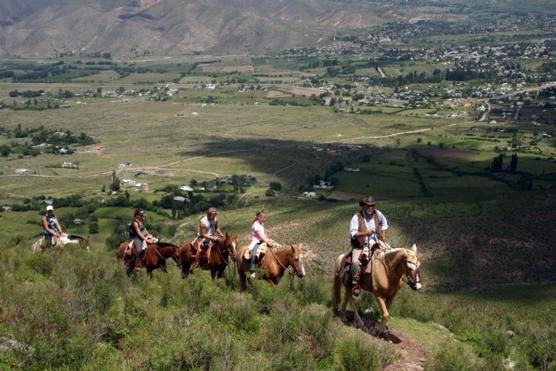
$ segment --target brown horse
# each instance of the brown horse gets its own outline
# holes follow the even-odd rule
[[[238,235],[230,235],[226,233],[225,237],[217,240],[211,248],[207,259],[201,259],[200,266],[202,270],[210,270],[212,279],[221,278],[225,269],[230,262],[230,259],[234,260],[235,258],[238,239]],[[191,267],[196,261],[196,250],[191,242],[185,242],[180,248],[180,254],[182,278],[186,278],[191,271]]]
[[[405,277],[409,286],[416,291],[421,288],[419,268],[420,262],[417,253],[417,249],[414,244],[411,249],[394,249],[386,253],[379,252],[377,256],[373,258],[370,264],[372,268],[372,274],[363,274],[361,281],[361,288],[366,291],[373,292],[380,307],[382,314],[382,319],[379,330],[384,333],[387,333],[387,322],[389,318],[389,313],[388,311],[395,296],[403,284],[403,278]],[[342,283],[345,289],[344,297],[340,314],[345,321],[345,312],[347,304],[351,301],[354,311],[354,315],[359,325],[364,324],[352,299],[351,280],[350,270],[345,260],[347,254],[341,254],[336,258],[333,293],[333,304],[334,312],[338,315],[338,305],[340,301]]]
[[[137,266],[140,268],[145,267],[150,278],[152,278],[152,271],[159,268],[164,272],[167,272],[166,265],[166,259],[171,258],[179,267],[180,261],[179,247],[170,243],[158,242],[156,243],[148,244],[148,248],[145,253],[144,258]],[[122,242],[119,246],[119,250],[117,255],[117,259],[123,261],[127,266],[135,261],[135,248],[133,245],[127,255],[126,252],[129,242]],[[128,270],[128,276],[134,272],[132,268]]]
[[[280,280],[289,266],[292,266],[295,273],[300,278],[305,276],[305,271],[303,263],[302,244],[297,244],[293,245],[286,245],[276,248],[268,248],[259,265],[265,271],[262,278],[274,286],[279,283]],[[245,254],[248,246],[243,246],[236,256],[236,262],[240,278],[240,284],[242,292],[247,286],[247,277],[250,267],[250,260],[245,258]]]

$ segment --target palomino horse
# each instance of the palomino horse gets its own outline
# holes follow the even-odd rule
[[[68,235],[64,233],[59,237],[52,237],[52,245],[49,245],[48,241],[43,237],[36,241],[32,246],[32,251],[35,253],[45,250],[50,247],[58,247],[62,248],[65,247],[76,246],[86,250],[89,252],[90,248],[89,241],[82,237],[75,235]]]
[[[297,244],[293,245],[286,245],[276,248],[268,248],[259,265],[265,271],[262,278],[274,286],[279,283],[280,280],[289,266],[292,266],[295,273],[300,278],[305,276],[305,271],[303,263],[302,244]],[[247,275],[250,269],[250,261],[244,257],[248,246],[243,246],[236,255],[236,262],[240,278],[240,285],[242,291],[246,289],[247,283]]]
[[[403,284],[404,274],[408,284],[413,290],[419,290],[421,287],[419,270],[420,264],[417,254],[417,246],[414,244],[411,249],[394,249],[386,253],[377,252],[370,263],[372,270],[371,274],[363,274],[361,281],[361,288],[366,291],[373,292],[380,307],[382,314],[382,319],[379,330],[384,333],[388,332],[387,323],[389,318],[389,314],[388,310],[395,296]],[[333,304],[334,312],[338,315],[338,305],[340,301],[342,283],[344,286],[345,292],[340,314],[344,320],[347,303],[351,301],[354,311],[354,315],[359,325],[363,324],[355,304],[352,298],[351,281],[351,276],[345,261],[346,254],[342,254],[336,258],[333,293]],[[377,253],[381,255],[376,256]]]
[[[234,260],[235,258],[238,236],[226,233],[225,238],[221,238],[211,246],[208,259],[202,259],[200,263],[201,270],[210,270],[212,279],[218,278],[222,277],[224,271],[231,259]],[[180,255],[182,278],[186,278],[189,274],[191,270],[191,266],[196,262],[196,252],[191,242],[185,242],[180,249]]]
[[[164,272],[167,272],[166,267],[166,259],[171,258],[179,267],[180,263],[179,247],[171,243],[157,242],[156,243],[148,244],[148,248],[145,253],[144,259],[139,262],[138,267],[145,267],[150,278],[152,278],[152,271],[159,268]],[[117,259],[122,261],[127,265],[134,263],[135,251],[135,247],[133,246],[129,249],[129,253],[125,253],[128,249],[129,241],[123,242],[119,245],[119,250],[117,255]],[[133,274],[133,269],[128,269],[128,275]]]

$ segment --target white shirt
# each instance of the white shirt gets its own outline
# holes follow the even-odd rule
[[[251,231],[251,235],[252,239],[250,245],[249,244],[249,249],[251,249],[256,245],[262,242],[261,237],[261,235],[265,233],[264,225],[258,221],[255,221],[252,225]]]
[[[363,219],[365,223],[368,230],[372,230],[375,232],[370,236],[365,236],[365,242],[367,245],[371,240],[376,242],[379,239],[376,233],[376,229],[374,219],[373,217],[368,218],[365,213],[363,213],[364,217]],[[353,238],[358,231],[359,233],[359,219],[356,213],[352,218],[350,222],[349,232],[350,234],[350,238]],[[380,223],[381,230],[387,230],[388,226],[386,217],[380,212],[377,210],[374,211],[378,214],[379,223]]]
[[[216,233],[216,225],[217,221],[216,217],[214,220],[209,220],[207,216],[205,216],[200,220],[200,224],[204,225],[206,229],[206,235],[211,236],[215,235]],[[200,225],[198,228],[198,237],[199,237],[203,236],[201,234]]]

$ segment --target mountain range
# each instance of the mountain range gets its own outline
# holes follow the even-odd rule
[[[387,5],[340,1],[316,0],[98,0],[94,1],[76,0],[0,0],[0,56],[43,57],[71,51],[78,53],[109,52],[119,57],[146,54],[167,55],[196,52],[219,53],[231,53],[260,52],[310,44],[324,36],[332,35],[339,30],[369,27],[397,17]]]

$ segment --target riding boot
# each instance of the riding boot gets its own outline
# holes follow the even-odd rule
[[[201,266],[201,262],[202,256],[204,252],[201,247],[200,247],[195,257],[195,262],[194,267],[196,268],[200,268]]]
[[[361,290],[360,284],[361,280],[361,274],[362,276],[361,270],[362,272],[362,267],[359,267],[359,268],[356,273],[353,277],[352,286],[352,294],[353,296],[357,296],[360,294]]]
[[[139,269],[145,266],[146,254],[146,250],[142,250],[139,254],[139,255],[136,259],[135,269]]]

